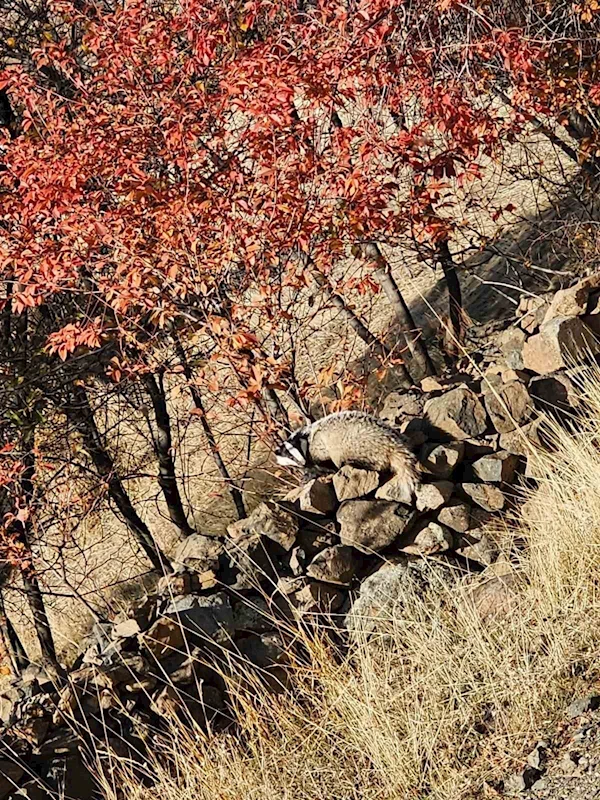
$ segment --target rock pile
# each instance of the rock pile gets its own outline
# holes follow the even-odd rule
[[[325,613],[329,624],[357,629],[359,616],[372,617],[380,587],[427,580],[417,566],[421,556],[452,553],[472,564],[487,565],[496,557],[495,541],[485,532],[488,521],[511,501],[507,488],[522,466],[520,455],[500,448],[484,399],[470,387],[449,385],[430,392],[388,398],[385,414],[401,415],[420,454],[424,481],[410,502],[399,502],[393,478],[347,465],[334,474],[315,478],[279,499],[261,503],[248,518],[231,525],[223,540],[196,533],[182,542],[175,554],[176,572],[161,578],[156,592],[107,623],[97,623],[91,641],[64,681],[32,666],[0,695],[0,720],[5,727],[0,757],[0,799],[17,796],[15,785],[22,783],[31,795],[40,781],[55,790],[63,779],[77,782],[68,793],[76,797],[89,796],[84,779],[84,750],[98,742],[116,754],[140,753],[172,713],[202,726],[227,724],[227,701],[224,679],[228,660],[243,660],[254,667],[273,691],[284,683],[289,644],[285,636],[286,625],[311,624]],[[417,413],[410,417],[404,410],[408,402]]]
[[[317,477],[280,498],[261,503],[248,518],[230,525],[224,539],[194,534],[181,543],[175,555],[176,572],[161,579],[156,592],[107,623],[97,623],[88,646],[65,680],[32,666],[0,694],[0,798],[44,797],[47,789],[75,797],[90,797],[94,789],[84,764],[84,752],[96,742],[115,754],[142,753],[173,713],[202,726],[227,724],[226,674],[236,659],[251,665],[273,691],[285,683],[285,667],[294,625],[314,623],[325,615],[329,625],[355,632],[362,617],[371,619],[383,597],[408,582],[417,587],[427,579],[423,556],[451,557],[468,569],[484,569],[498,556],[493,519],[519,498],[518,481],[535,477],[535,449],[544,443],[540,411],[569,412],[578,406],[573,365],[600,354],[600,274],[547,298],[532,298],[520,304],[518,322],[500,337],[501,358],[486,366],[482,377],[465,371],[446,378],[425,378],[420,387],[388,395],[379,416],[406,434],[421,464],[422,482],[414,498],[405,497],[390,477],[349,464],[331,475]],[[505,604],[511,587],[502,579]]]

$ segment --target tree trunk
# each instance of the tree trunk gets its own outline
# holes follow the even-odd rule
[[[372,242],[363,246],[363,252],[366,258],[376,264],[376,268],[373,274],[375,278],[380,284],[400,323],[407,346],[415,362],[424,376],[435,375],[435,369],[423,340],[421,333],[417,328],[411,313],[393,276],[389,265],[376,243]]]
[[[22,383],[17,395],[19,410],[22,416],[21,425],[21,440],[23,468],[20,479],[20,486],[27,514],[23,521],[14,520],[11,526],[18,538],[30,563],[29,567],[22,570],[25,592],[43,657],[47,662],[59,670],[55,646],[40,586],[33,562],[32,542],[33,538],[32,517],[35,500],[35,486],[34,482],[36,462],[35,449],[35,403],[28,392],[26,377],[30,368],[29,312],[25,311],[18,316],[16,323],[16,372]],[[7,333],[10,338],[10,324]]]
[[[68,411],[75,426],[82,434],[86,448],[98,472],[107,482],[109,496],[116,506],[129,530],[130,530],[156,570],[163,572],[169,568],[169,562],[155,542],[149,529],[137,513],[116,471],[114,462],[103,444],[86,391],[82,386],[74,385],[74,393],[77,407],[71,407]]]
[[[267,407],[272,418],[276,420],[280,425],[289,430],[290,428],[290,422],[288,414],[281,400],[274,389],[270,388],[265,388],[263,393]]]
[[[9,662],[14,675],[17,676],[30,664],[22,644],[15,629],[7,615],[3,597],[0,591],[0,643],[5,654]]]
[[[42,594],[36,574],[32,570],[31,572],[23,571],[23,577],[24,585],[29,607],[32,613],[34,624],[41,649],[43,658],[52,664],[58,666],[55,646]]]
[[[172,454],[172,440],[170,418],[167,405],[162,373],[157,381],[153,374],[145,374],[142,379],[151,400],[155,418],[156,430],[151,425],[151,432],[154,449],[159,464],[158,482],[163,494],[171,520],[185,538],[195,532],[188,522],[178,487],[174,460]]]
[[[348,307],[343,297],[335,292],[331,287],[328,280],[319,272],[316,269],[313,273],[315,280],[329,301],[337,309],[338,309],[350,327],[364,343],[383,359],[393,356],[391,350],[373,334],[354,311]],[[403,362],[398,365],[400,374],[403,380],[407,383],[412,383],[412,381],[405,364]]]
[[[25,569],[22,573],[28,603],[33,616],[34,625],[40,645],[43,657],[54,666],[58,666],[55,646],[38,579],[32,565],[29,570]],[[24,468],[21,478],[21,485],[27,509],[33,507],[35,489],[34,484],[35,464],[34,443],[34,429],[30,423],[23,436],[23,442],[25,453],[23,460]],[[27,551],[31,556],[32,527],[30,515],[27,520],[23,522],[21,536]]]
[[[230,492],[239,519],[244,519],[247,515],[241,490],[234,482],[221,455],[214,435],[207,418],[201,394],[197,386],[193,385],[193,375],[182,344],[178,336],[173,334],[177,355],[181,363],[195,407],[199,412],[198,416],[207,440],[211,454],[222,477]]]
[[[496,89],[495,92],[498,97],[509,106],[515,109],[526,118],[533,123],[542,134],[593,179],[597,180],[600,175],[600,166],[597,159],[595,158],[581,162],[577,151],[565,142],[559,136],[537,117],[520,106],[514,104],[506,93],[500,89]],[[566,129],[575,140],[579,142],[580,138],[573,126],[567,125]]]
[[[442,268],[448,290],[449,300],[450,341],[449,354],[454,357],[459,356],[463,335],[463,317],[461,288],[456,267],[451,254],[447,241],[441,241],[437,249],[437,258]]]

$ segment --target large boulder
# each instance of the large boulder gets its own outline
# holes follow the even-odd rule
[[[435,430],[440,431],[452,439],[461,440],[482,435],[487,427],[487,418],[486,411],[475,393],[466,386],[462,386],[445,393],[428,401],[425,406],[426,419]]]
[[[215,538],[203,535],[198,532],[187,537],[179,543],[175,550],[173,561],[177,564],[180,564],[193,571],[201,573],[210,570],[217,571],[219,567],[219,559],[223,551],[223,545],[221,541]]]
[[[542,324],[539,333],[529,338],[523,348],[523,361],[524,367],[538,374],[547,374],[586,360],[589,355],[594,355],[600,353],[600,344],[592,332],[579,317],[558,317]]]
[[[333,476],[333,483],[335,490],[335,494],[340,502],[365,496],[376,490],[379,484],[379,473],[371,470],[360,469],[349,465],[345,465]]]
[[[308,566],[306,572],[308,576],[316,580],[335,584],[348,585],[351,581],[360,563],[360,558],[353,547],[342,545],[337,545],[326,549],[317,554]]]
[[[496,431],[502,434],[513,430],[522,425],[530,418],[532,411],[531,399],[526,387],[520,381],[515,380],[511,382],[493,387],[485,387],[484,401],[488,413]]]
[[[347,629],[353,637],[363,634],[393,629],[395,620],[408,620],[414,613],[420,618],[422,605],[426,600],[429,589],[445,586],[456,580],[456,572],[446,565],[429,559],[412,559],[403,555],[399,555],[383,564],[378,570],[362,582],[357,596],[345,619]]]
[[[230,538],[235,542],[242,540],[251,535],[263,536],[279,544],[284,550],[289,551],[294,545],[298,530],[298,519],[296,515],[273,502],[267,501],[258,505],[247,518],[229,525],[227,529]]]
[[[449,478],[458,464],[463,460],[465,452],[465,443],[460,441],[444,444],[435,444],[431,443],[423,445],[420,452],[419,459],[425,472],[444,479]]]
[[[475,612],[482,621],[507,617],[518,607],[520,578],[515,572],[508,569],[502,574],[498,574],[493,565],[484,571],[481,576],[465,591],[464,608]]]
[[[383,550],[408,529],[415,517],[415,511],[399,503],[377,500],[350,500],[343,502],[336,515],[341,527],[340,536],[342,544],[349,545],[367,554]]]
[[[209,596],[186,596],[175,598],[167,607],[164,612],[165,617],[179,623],[183,629],[185,638],[199,644],[207,642],[215,642],[221,645],[229,645],[234,631],[234,623],[233,610],[228,596],[223,592],[218,592]]]
[[[600,287],[600,273],[596,273],[581,280],[573,286],[556,292],[546,312],[544,319],[544,323],[548,322],[556,318],[581,316],[587,313],[590,294]]]

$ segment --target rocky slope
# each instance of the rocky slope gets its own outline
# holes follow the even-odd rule
[[[42,667],[30,667],[0,694],[0,800],[58,790],[80,798],[92,796],[93,786],[84,765],[100,741],[108,753],[141,756],[172,713],[203,727],[228,725],[228,700],[223,678],[233,659],[250,665],[268,690],[283,686],[295,626],[325,623],[342,638],[376,626],[379,614],[400,613],[398,586],[409,584],[417,591],[428,579],[429,562],[450,566],[468,581],[483,572],[484,580],[474,580],[470,598],[483,620],[489,614],[507,612],[516,586],[509,553],[504,552],[496,521],[521,499],[521,486],[536,479],[536,448],[544,446],[544,414],[566,419],[578,408],[577,366],[600,353],[600,274],[550,296],[522,302],[519,318],[484,355],[475,355],[448,378],[426,378],[420,387],[387,396],[380,417],[405,432],[421,462],[423,482],[415,497],[406,497],[393,478],[354,466],[345,466],[335,474],[316,478],[281,497],[265,501],[246,519],[229,526],[226,538],[195,534],[183,541],[175,554],[176,572],[161,579],[155,592],[108,622],[98,623],[68,676],[53,675]],[[526,775],[507,780],[506,792],[524,790],[543,775],[538,762]]]

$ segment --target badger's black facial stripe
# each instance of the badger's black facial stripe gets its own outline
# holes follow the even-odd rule
[[[298,464],[303,465],[305,462],[305,458],[303,450],[303,446],[304,442],[301,440],[296,441],[287,441],[284,443],[284,447],[287,452],[288,457],[294,460]]]
[[[306,456],[308,449],[308,438],[304,435],[297,435],[288,440],[288,444],[295,450],[300,452],[304,456]]]

